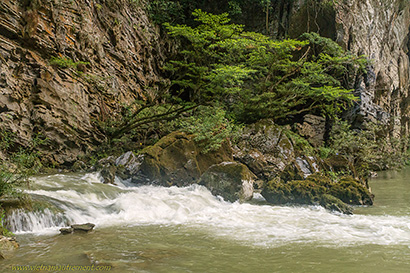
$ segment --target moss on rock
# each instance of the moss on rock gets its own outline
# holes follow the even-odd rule
[[[256,177],[244,164],[233,162],[224,162],[219,164],[211,166],[201,177],[198,183],[206,187],[215,195],[220,195],[226,200],[233,202],[237,200],[244,201],[252,199],[253,195],[253,184]]]
[[[355,205],[373,205],[373,196],[368,189],[363,186],[359,181],[350,176],[346,176],[341,178],[339,182],[334,184],[329,191],[329,195],[330,194],[340,199],[344,202],[348,204]]]
[[[133,183],[144,184],[151,183],[166,186],[170,186],[174,185],[181,186],[185,186],[196,182],[205,171],[211,166],[226,161],[233,161],[232,152],[229,143],[224,142],[218,150],[207,153],[202,153],[200,147],[195,143],[193,135],[189,135],[182,132],[174,132],[160,139],[155,145],[145,148],[139,156],[140,160],[139,171],[131,176]]]
[[[350,214],[353,211],[349,205],[371,205],[373,197],[371,193],[362,185],[356,180],[351,177],[344,177],[337,183],[331,181],[329,177],[318,173],[311,175],[304,180],[296,180],[288,181],[287,183],[281,182],[279,177],[268,182],[262,192],[262,194],[269,203],[276,204],[284,204],[288,203],[314,205],[320,205],[328,209]]]

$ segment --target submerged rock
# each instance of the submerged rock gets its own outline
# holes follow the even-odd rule
[[[215,195],[220,195],[226,200],[233,202],[237,200],[244,201],[252,199],[253,195],[253,186],[256,176],[244,164],[233,162],[224,162],[219,164],[211,166],[201,177],[198,183],[206,187]]]
[[[5,259],[11,256],[13,251],[17,249],[19,246],[19,244],[17,242],[15,237],[8,237],[0,235],[0,260],[3,259]]]

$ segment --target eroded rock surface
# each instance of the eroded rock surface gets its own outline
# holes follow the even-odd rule
[[[77,156],[95,148],[104,138],[96,129],[95,122],[110,119],[112,113],[120,103],[128,104],[136,99],[155,99],[159,87],[167,83],[159,75],[158,68],[164,60],[162,41],[159,37],[159,29],[150,23],[143,7],[126,0],[88,1],[65,0],[61,1],[51,0],[19,1],[5,0],[0,2],[0,130],[9,130],[17,134],[18,140],[24,146],[38,133],[48,140],[48,144],[41,147],[45,160],[55,164],[71,164],[76,160]],[[64,67],[60,65],[50,66],[51,57],[69,60],[79,65]]]

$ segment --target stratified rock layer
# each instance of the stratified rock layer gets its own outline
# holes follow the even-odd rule
[[[0,2],[0,129],[12,131],[17,134],[17,141],[24,146],[38,133],[48,139],[48,144],[41,148],[45,159],[56,164],[73,163],[79,155],[95,147],[105,138],[95,129],[94,122],[108,120],[115,109],[122,103],[128,104],[136,99],[155,99],[160,86],[167,83],[159,77],[159,67],[164,58],[158,29],[151,24],[143,8],[127,0],[88,1],[54,0],[17,1],[5,0]],[[66,67],[49,65],[52,57],[69,60],[79,65]]]

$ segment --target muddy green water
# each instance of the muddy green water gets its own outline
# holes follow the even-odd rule
[[[62,204],[74,200],[73,204],[65,206],[66,216],[71,221],[90,221],[97,224],[96,230],[88,234],[58,235],[58,229],[38,215],[33,216],[40,226],[21,227],[17,236],[21,246],[9,260],[0,261],[0,272],[85,272],[79,271],[12,271],[12,265],[89,265],[93,264],[113,266],[109,272],[303,272],[387,272],[410,272],[410,167],[401,171],[380,173],[378,178],[372,180],[370,184],[376,197],[374,206],[357,208],[353,216],[335,214],[316,207],[277,207],[261,204],[231,204],[214,197],[202,187],[174,188],[169,189],[152,187],[132,188],[118,188],[97,183],[94,178],[78,176],[52,176],[36,180],[38,186],[31,194],[44,196]]]

